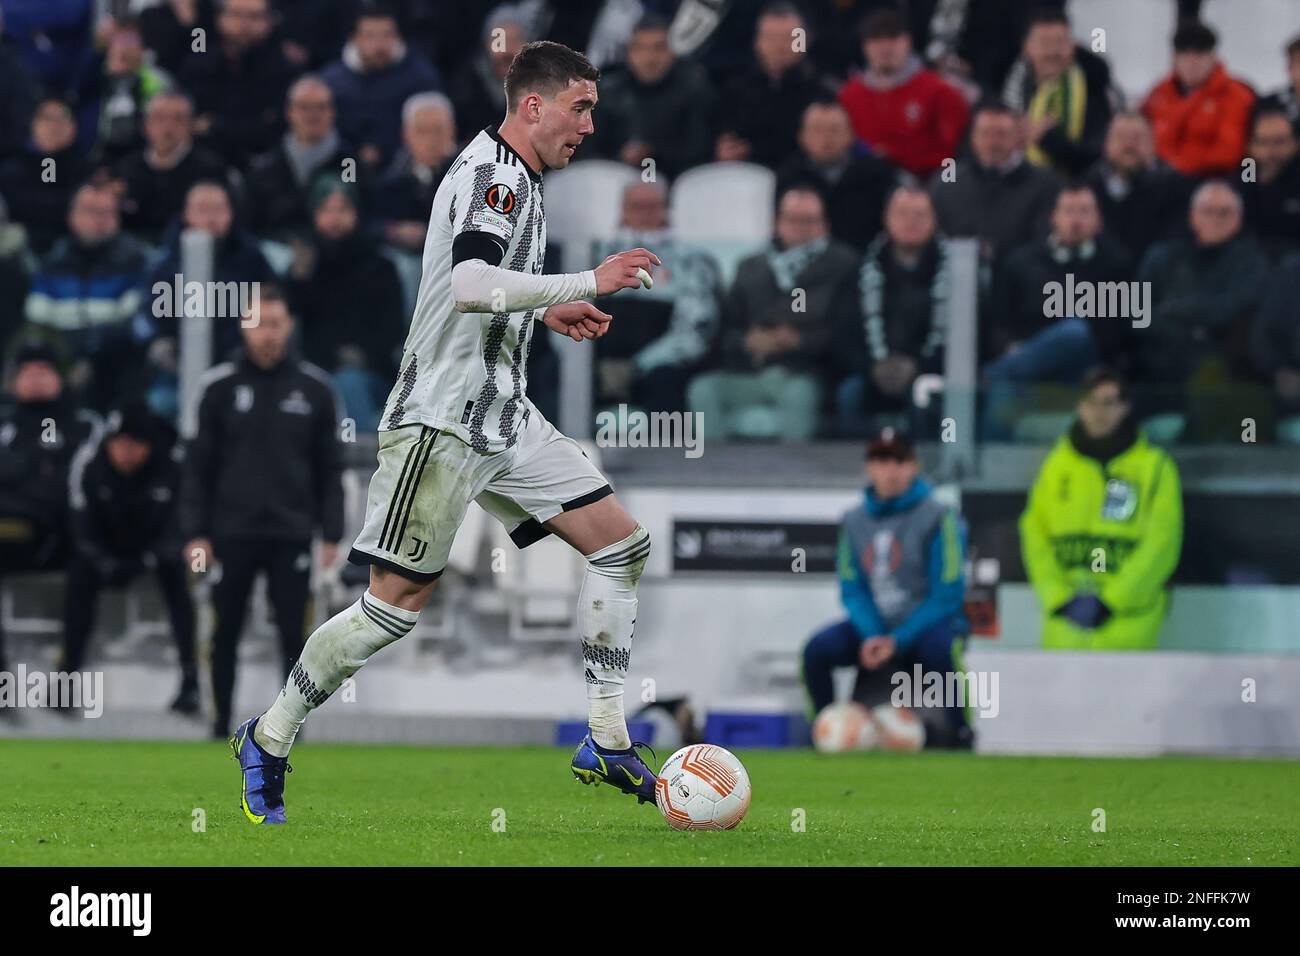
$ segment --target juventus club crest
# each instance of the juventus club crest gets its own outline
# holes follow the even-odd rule
[[[418,562],[423,559],[427,550],[427,546],[428,542],[413,535],[411,538],[412,543],[411,550],[406,553],[406,557],[413,562]]]

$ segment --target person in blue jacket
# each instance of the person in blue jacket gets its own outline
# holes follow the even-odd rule
[[[803,675],[813,717],[834,700],[832,675],[835,668],[854,667],[859,669],[855,698],[866,696],[865,690],[901,671],[911,676],[918,662],[924,674],[963,671],[961,659],[968,628],[963,612],[966,535],[962,521],[951,508],[935,499],[931,484],[922,476],[909,438],[892,428],[886,428],[867,446],[865,471],[868,481],[863,502],[844,514],[837,562],[842,601],[848,617],[817,632],[803,649]],[[968,746],[972,738],[965,708],[945,699],[942,723],[931,742]]]

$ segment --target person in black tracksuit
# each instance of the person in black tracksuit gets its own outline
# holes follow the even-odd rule
[[[261,285],[256,323],[243,329],[244,349],[235,360],[209,370],[199,404],[197,432],[187,453],[182,502],[182,524],[190,540],[185,549],[193,566],[202,571],[213,559],[221,564],[214,590],[213,680],[216,710],[213,735],[222,738],[229,734],[237,646],[255,576],[265,571],[279,638],[284,676],[288,676],[302,648],[310,579],[312,538],[322,537],[321,565],[332,565],[343,527],[341,456],[335,391],[326,373],[297,357],[288,347],[295,323],[280,289]]]
[[[94,437],[99,424],[96,417],[80,409],[65,396],[58,351],[38,336],[23,336],[12,346],[10,391],[0,403],[0,576],[61,569],[67,556],[68,480],[71,462],[79,447]],[[0,630],[0,671],[8,671],[3,634]],[[0,708],[0,717],[13,713],[6,708]]]
[[[143,402],[129,404],[111,417],[109,432],[102,442],[84,444],[73,461],[70,488],[71,555],[68,562],[64,622],[64,671],[71,672],[82,670],[94,625],[97,596],[102,587],[124,587],[147,568],[155,574],[167,608],[182,675],[182,688],[170,708],[192,716],[200,711],[195,656],[195,613],[189,592],[176,517],[181,471],[175,432],[169,423],[151,413]]]

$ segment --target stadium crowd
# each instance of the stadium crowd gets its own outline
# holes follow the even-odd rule
[[[742,261],[732,282],[685,283],[687,318],[663,300],[654,341],[612,342],[597,354],[597,399],[704,411],[711,436],[783,439],[862,437],[886,420],[911,417],[916,376],[943,370],[951,237],[979,240],[980,371],[986,437],[1011,439],[1019,413],[1050,404],[1099,362],[1120,368],[1133,382],[1139,413],[1181,415],[1184,441],[1231,439],[1248,412],[1267,441],[1300,409],[1300,306],[1289,292],[1300,279],[1300,38],[1285,49],[1291,85],[1260,96],[1217,57],[1215,32],[1192,17],[1178,21],[1169,74],[1139,102],[1125,103],[1104,56],[1076,43],[1061,0],[996,3],[702,3],[698,0],[374,4],[360,0],[163,0],[141,3],[53,0],[37,5],[0,1],[0,335],[8,358],[35,336],[52,347],[74,400],[99,413],[140,396],[165,418],[177,417],[178,320],[152,291],[179,275],[183,229],[206,230],[215,242],[214,282],[281,282],[300,321],[300,355],[334,376],[345,412],[364,431],[373,428],[396,369],[432,195],[463,142],[504,113],[502,76],[523,42],[550,37],[587,51],[604,73],[595,132],[578,157],[655,164],[657,188],[628,190],[622,226],[645,240],[667,241],[666,186],[685,170],[719,160],[762,164],[777,175],[775,227],[765,250]],[[1071,276],[1076,283],[1149,282],[1149,328],[1098,315],[1047,314],[1044,289]],[[542,348],[532,355],[532,396],[545,413],[556,405],[555,355]],[[240,345],[232,316],[213,330],[214,362]],[[682,18],[702,10],[722,15],[694,32],[677,30]]]

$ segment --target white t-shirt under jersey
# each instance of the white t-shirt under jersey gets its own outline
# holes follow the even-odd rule
[[[464,232],[482,232],[496,238],[505,250],[500,268],[540,275],[547,245],[541,178],[490,128],[479,133],[460,154],[443,179],[434,198],[423,255],[422,272],[414,314],[402,356],[399,377],[390,394],[379,427],[386,431],[415,421],[452,433],[480,452],[496,452],[512,446],[533,406],[525,396],[527,358],[540,308],[513,312],[462,313],[456,310],[452,289],[453,241]]]

